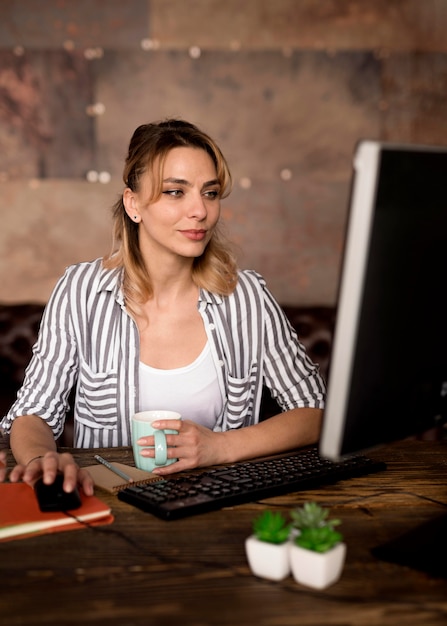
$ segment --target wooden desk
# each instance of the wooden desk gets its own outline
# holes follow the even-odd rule
[[[53,625],[156,626],[188,625],[201,626],[227,625],[238,626],[348,625],[385,625],[426,626],[447,624],[447,580],[428,576],[416,570],[375,559],[370,552],[372,548],[445,511],[447,503],[447,442],[408,441],[385,448],[370,455],[388,462],[387,472],[347,481],[308,492],[302,492],[172,522],[164,522],[118,501],[113,495],[97,493],[112,506],[116,519],[114,524],[97,530],[89,529],[43,536],[0,544],[0,625],[5,626]],[[346,565],[341,580],[324,591],[311,590],[297,584],[291,577],[279,583],[256,579],[247,568],[243,542],[251,530],[251,519],[263,507],[288,509],[311,499],[332,507],[333,514],[342,519],[342,528],[348,548]],[[129,449],[114,449],[102,453],[113,460],[132,463]],[[92,451],[75,451],[76,457],[82,465],[92,464]]]

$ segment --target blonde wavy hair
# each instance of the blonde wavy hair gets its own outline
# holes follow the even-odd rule
[[[203,149],[209,154],[216,168],[217,178],[220,184],[220,198],[227,197],[231,190],[231,174],[227,163],[217,144],[205,133],[189,122],[173,119],[142,125],[135,130],[130,142],[123,172],[123,181],[133,192],[139,192],[141,177],[147,170],[153,174],[153,195],[151,200],[155,201],[162,195],[163,169],[167,154],[175,147],[191,147]],[[141,305],[151,297],[153,292],[151,278],[143,260],[140,249],[138,224],[129,218],[125,210],[122,194],[113,207],[113,237],[112,254],[103,260],[104,267],[110,269],[123,268],[123,288],[126,304],[132,312],[138,312]],[[237,282],[237,264],[229,243],[217,227],[203,254],[193,260],[192,277],[194,282],[198,287],[223,296],[231,294],[235,289]]]

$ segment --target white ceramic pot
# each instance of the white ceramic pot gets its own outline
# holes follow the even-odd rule
[[[289,547],[290,564],[293,576],[296,582],[311,587],[318,589],[323,589],[334,583],[340,578],[344,565],[346,554],[346,543],[339,543],[326,553],[319,553],[303,548],[291,543]]]
[[[254,536],[251,536],[246,539],[245,544],[246,554],[249,565],[253,574],[266,579],[278,581],[285,578],[290,574],[289,551],[289,541],[282,544],[273,544],[261,541]]]

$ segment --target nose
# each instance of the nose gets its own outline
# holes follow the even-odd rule
[[[190,205],[188,209],[188,217],[199,220],[203,220],[207,217],[208,211],[206,204],[206,200],[200,192],[191,194],[191,200]]]

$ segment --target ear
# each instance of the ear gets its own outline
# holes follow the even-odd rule
[[[141,217],[138,208],[138,203],[134,193],[129,187],[126,187],[123,193],[123,203],[127,214],[131,220],[137,223],[141,221]]]

